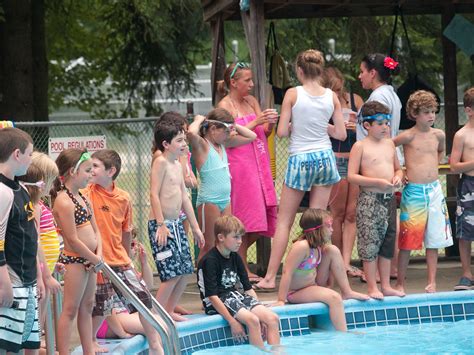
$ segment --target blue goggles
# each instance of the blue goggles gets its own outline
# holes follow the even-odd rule
[[[389,114],[377,113],[377,114],[369,116],[360,116],[360,121],[363,122],[367,120],[374,120],[379,121],[386,120],[390,121],[392,117],[391,114]]]

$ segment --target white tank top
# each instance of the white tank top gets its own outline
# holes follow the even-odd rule
[[[289,151],[290,155],[306,152],[333,149],[327,132],[328,123],[334,112],[333,92],[326,88],[324,94],[320,96],[312,96],[301,86],[296,86],[297,96],[296,102],[292,108],[291,130]]]

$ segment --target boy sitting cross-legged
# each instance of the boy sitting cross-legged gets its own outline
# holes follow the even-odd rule
[[[265,325],[268,344],[277,346],[280,342],[279,329],[279,317],[273,312],[258,301],[256,294],[250,283],[242,260],[237,252],[242,242],[242,237],[246,233],[241,221],[233,216],[222,216],[217,219],[214,226],[214,231],[216,238],[216,246],[207,253],[200,261],[198,265],[198,285],[206,314],[214,314],[218,313],[229,323],[233,337],[240,342],[247,338],[242,323],[248,328],[249,343],[263,349],[264,345],[261,333],[261,322]]]

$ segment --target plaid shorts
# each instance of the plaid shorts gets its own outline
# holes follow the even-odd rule
[[[95,316],[103,316],[110,315],[113,308],[117,308],[117,295],[123,306],[130,313],[134,313],[138,310],[130,303],[126,299],[119,289],[114,286],[110,280],[101,273],[99,273],[97,279],[97,286],[95,304],[92,315]],[[132,266],[128,265],[129,266],[111,266],[112,269],[126,285],[144,304],[147,308],[152,309],[152,297],[143,280]]]

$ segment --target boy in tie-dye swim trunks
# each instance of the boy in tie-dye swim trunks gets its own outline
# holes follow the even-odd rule
[[[443,131],[431,127],[434,123],[438,104],[433,94],[427,91],[419,90],[412,94],[407,103],[407,115],[416,122],[415,126],[405,131],[393,139],[396,146],[403,145],[408,183],[403,192],[400,207],[399,261],[398,270],[397,289],[404,291],[407,268],[411,250],[421,250],[424,243],[426,250],[426,256],[428,272],[428,281],[425,290],[430,293],[436,291],[436,280],[438,249],[453,245],[451,230],[447,208],[441,185],[438,180],[438,165],[441,158],[444,154],[445,136]]]

